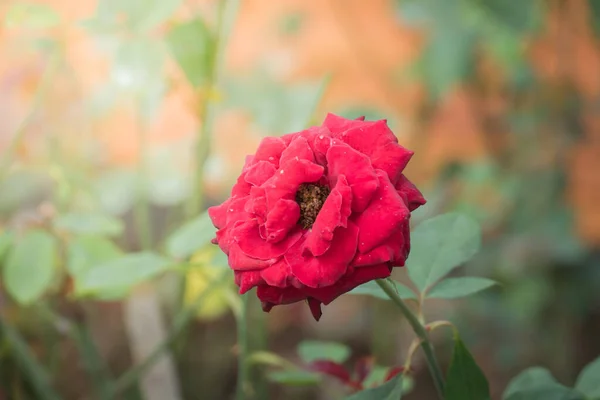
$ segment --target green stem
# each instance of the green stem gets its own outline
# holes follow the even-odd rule
[[[107,400],[111,400],[111,378],[107,369],[99,353],[87,326],[83,324],[74,324],[73,329],[72,336],[78,349],[85,368],[93,383],[95,393],[98,399]]]
[[[381,288],[399,308],[411,326],[416,335],[420,339],[422,348],[439,397],[442,400],[444,399],[443,393],[445,384],[443,374],[437,360],[426,330],[419,320],[404,302],[390,283],[382,279],[376,281]]]
[[[195,166],[193,173],[191,194],[186,209],[186,216],[189,218],[199,213],[203,206],[204,192],[203,181],[205,164],[210,152],[212,127],[215,116],[216,106],[213,101],[208,100],[219,86],[221,75],[225,47],[239,7],[239,0],[221,0],[219,4],[215,42],[215,52],[212,59],[213,61],[208,73],[206,88],[207,99],[203,100],[199,113],[201,124],[198,137],[196,142],[194,158]]]
[[[136,225],[136,229],[139,241],[143,250],[148,250],[152,247],[152,243],[150,217],[150,210],[146,190],[148,183],[148,179],[146,167],[147,141],[147,130],[146,123],[143,118],[141,106],[137,107],[137,124],[139,149],[137,169],[137,194],[136,203],[134,207],[134,214]]]
[[[0,333],[9,344],[11,353],[19,366],[22,370],[35,393],[40,400],[60,400],[61,398],[52,387],[50,379],[44,369],[36,359],[26,342],[22,337],[17,330],[12,327],[5,319],[0,316]]]
[[[130,369],[117,379],[113,391],[113,397],[123,392],[137,382],[147,371],[162,356],[163,352],[167,351],[175,340],[194,318],[198,309],[204,302],[209,294],[214,290],[220,287],[222,283],[228,276],[229,271],[225,271],[202,292],[187,306],[175,317],[173,326],[166,339],[157,346],[147,358]]]
[[[242,306],[237,321],[237,326],[238,370],[236,400],[246,400],[249,387],[249,369],[250,365],[247,361],[249,339],[247,327],[248,328],[249,296],[250,295],[246,294],[241,296],[241,302]]]

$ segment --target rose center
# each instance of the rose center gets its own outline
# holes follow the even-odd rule
[[[314,223],[318,214],[331,190],[326,186],[314,184],[301,184],[296,194],[296,201],[300,207],[300,218],[298,222],[304,229],[310,228]]]

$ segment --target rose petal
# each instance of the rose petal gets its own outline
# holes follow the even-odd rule
[[[251,191],[250,195],[247,199],[244,209],[247,213],[251,214],[250,217],[256,217],[259,224],[263,224],[266,220],[268,211],[267,206],[266,196],[264,188],[254,186]]]
[[[352,271],[339,280],[336,285],[319,288],[308,288],[303,289],[307,296],[313,297],[326,305],[330,303],[336,298],[362,284],[373,280],[386,278],[390,276],[390,267],[386,264],[381,264],[365,268],[357,268]]]
[[[263,302],[270,303],[272,308],[273,305],[289,304],[304,300],[306,297],[300,290],[292,287],[281,288],[264,285],[257,286],[257,297]],[[264,303],[263,308],[264,310]]]
[[[288,282],[291,275],[291,269],[287,262],[282,258],[272,265],[268,267],[261,270],[261,277],[263,278],[267,285],[278,287],[284,287],[288,286]]]
[[[269,213],[268,213],[265,225],[266,237],[267,242],[276,243],[284,239],[288,232],[295,227],[300,217],[300,206],[294,201],[286,199],[279,199]]]
[[[331,245],[334,235],[334,230],[338,227],[346,227],[351,212],[352,192],[344,175],[339,175],[335,188],[331,192],[324,203],[306,239],[306,248],[311,252],[313,256],[319,256],[325,253]]]
[[[342,132],[353,127],[360,126],[364,119],[358,119],[354,120],[345,118],[331,113],[328,113],[322,125],[328,128],[334,134]]]
[[[410,212],[402,199],[392,185],[385,171],[377,170],[377,174],[379,181],[379,190],[375,194],[368,208],[361,214],[356,217],[355,221],[359,228],[359,238],[358,249],[360,253],[366,253],[377,246],[385,242],[388,237],[398,230],[402,228],[403,223],[409,218]]]
[[[280,170],[262,186],[265,189],[268,207],[272,208],[278,200],[283,198],[294,201],[297,190],[302,183],[308,183],[317,182],[323,175],[324,167],[306,160],[296,160],[294,159],[287,162],[286,166]]]
[[[369,157],[374,168],[385,170],[391,181],[395,184],[414,153],[398,144],[397,138],[389,128],[385,120],[370,122],[365,122],[360,125],[355,126],[347,130],[340,135],[341,140],[348,144],[355,149]]]
[[[348,222],[348,228],[340,228],[336,230],[331,246],[327,252],[321,256],[317,257],[312,256],[309,252],[304,253],[304,242],[301,240],[291,247],[285,255],[285,259],[289,264],[295,277],[303,284],[309,287],[316,288],[326,286],[334,285],[346,272],[348,265],[355,256],[358,234],[358,229],[355,224]]]
[[[235,279],[235,283],[240,287],[239,293],[243,294],[247,292],[256,286],[264,284],[262,277],[260,275],[260,271],[234,271]]]
[[[306,160],[314,163],[314,157],[313,152],[308,143],[307,139],[301,136],[297,136],[283,152],[281,156],[280,163],[281,168],[285,168],[287,163],[292,160]]]
[[[258,227],[258,222],[255,220],[249,220],[233,228],[231,234],[235,242],[239,244],[241,250],[249,257],[262,260],[276,259],[280,257],[293,245],[301,238],[302,234],[300,227],[298,227],[289,233],[282,241],[275,243],[269,243],[260,238]]]
[[[377,176],[371,165],[371,163],[367,157],[344,143],[332,145],[327,152],[328,174],[331,187],[335,186],[339,175],[345,175],[352,190],[352,212],[361,212],[366,208],[379,185]]]
[[[421,193],[411,181],[402,173],[399,179],[395,186],[396,189],[399,193],[404,199],[407,204],[409,209],[411,212],[422,205],[426,204],[426,200]]]
[[[266,181],[273,176],[276,170],[275,166],[270,162],[261,160],[251,166],[247,171],[245,177],[245,181],[253,185],[258,186],[262,185]]]
[[[278,137],[265,137],[260,143],[256,152],[254,158],[253,162],[257,162],[261,160],[271,162],[275,167],[279,168],[279,160],[282,153],[285,149],[286,145],[285,141]]]
[[[262,260],[250,257],[243,252],[240,248],[238,243],[232,242],[229,248],[229,259],[228,259],[230,268],[236,271],[244,271],[262,269],[267,268],[271,266],[277,262],[277,258]]]
[[[403,266],[405,262],[407,255],[405,251],[404,235],[402,229],[398,229],[389,236],[382,244],[363,254],[362,253],[358,253],[352,262],[352,266],[357,267],[364,267],[384,263],[391,263],[392,266]]]

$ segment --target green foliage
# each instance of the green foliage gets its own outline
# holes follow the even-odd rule
[[[399,400],[402,398],[403,390],[403,377],[401,373],[379,387],[364,390],[347,397],[346,400]]]
[[[2,180],[0,180],[0,213],[6,213],[14,211],[20,207],[30,204],[44,195],[45,191],[50,187],[50,181],[47,175],[32,171],[26,170],[18,170],[8,175]]]
[[[178,8],[182,1],[177,0],[100,0],[95,15],[89,20],[85,21],[85,26],[96,31],[105,32],[109,32],[118,29],[123,29],[131,32],[140,33],[151,30],[166,21],[174,12]]]
[[[167,36],[167,42],[173,56],[185,74],[189,82],[195,87],[199,87],[207,81],[211,72],[211,67],[215,54],[215,42],[209,29],[201,18],[197,18],[175,25],[169,32]]]
[[[503,395],[503,400],[584,400],[584,396],[578,392],[557,382],[547,369],[539,367],[533,367],[524,371],[511,380]]]
[[[2,261],[4,257],[8,252],[13,242],[14,238],[12,232],[5,231],[5,232],[0,233],[0,262]]]
[[[96,265],[100,265],[113,260],[121,256],[122,252],[114,243],[107,239],[100,236],[80,235],[70,239],[67,246],[67,260],[66,267],[68,272],[73,276],[80,276]]]
[[[350,348],[340,343],[334,342],[310,341],[303,341],[298,346],[298,353],[302,360],[307,364],[318,360],[329,360],[338,363],[342,363],[346,361],[350,355]]]
[[[202,214],[186,223],[174,232],[167,240],[166,245],[167,253],[174,258],[183,259],[187,258],[206,245],[215,237],[215,228],[207,212],[203,212]]]
[[[54,238],[46,232],[41,230],[31,230],[18,239],[15,245],[10,251],[3,273],[3,282],[6,289],[13,298],[23,305],[31,304],[40,298],[52,285],[55,275],[55,265],[57,257],[57,244]]]
[[[389,296],[380,288],[376,282],[371,281],[357,287],[348,293],[350,294],[361,295],[369,295],[379,299],[389,300]],[[418,296],[409,288],[401,283],[393,280],[389,281],[394,284],[400,297],[404,299],[414,299]]]
[[[418,225],[411,235],[412,248],[406,267],[410,277],[420,291],[424,291],[455,268],[466,261],[474,255],[480,247],[481,237],[479,226],[475,221],[460,214],[448,213],[429,219]]]
[[[289,386],[310,386],[315,385],[321,382],[321,376],[317,374],[308,371],[298,370],[284,370],[280,371],[272,371],[267,374],[269,380],[276,383],[283,384]]]
[[[430,298],[453,299],[468,296],[489,288],[497,283],[494,281],[486,278],[474,277],[459,277],[457,278],[447,278],[437,283],[427,292],[426,297]]]
[[[578,377],[575,386],[575,388],[590,398],[595,399],[600,399],[600,356],[596,359],[583,368]]]
[[[58,216],[54,221],[54,229],[65,231],[72,234],[89,235],[97,235],[116,236],[121,234],[124,228],[122,221],[112,216],[95,213],[85,212],[71,212]]]
[[[304,82],[284,86],[262,74],[258,73],[245,79],[230,80],[226,84],[224,89],[226,93],[225,106],[233,108],[240,107],[250,112],[254,118],[254,122],[261,128],[267,131],[267,133],[277,135],[299,131],[307,127],[327,85],[328,79],[315,82]],[[260,93],[260,101],[257,100],[257,93]]]
[[[468,350],[460,338],[461,337],[455,336],[453,354],[450,366],[447,373],[445,392],[445,400],[462,400],[466,399],[475,400],[490,400],[489,386],[485,376]]]
[[[82,295],[101,295],[106,292],[111,293],[117,291],[124,294],[134,286],[153,278],[161,273],[165,272],[172,264],[171,261],[151,252],[141,252],[139,253],[131,253],[115,259],[95,265],[80,275],[76,277],[76,286],[77,294]]]
[[[38,4],[27,2],[13,2],[6,13],[4,21],[7,27],[11,28],[15,27],[19,28],[38,29],[42,29],[54,27],[60,23],[60,17],[56,12],[56,11],[46,4]]]

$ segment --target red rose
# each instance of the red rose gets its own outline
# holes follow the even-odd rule
[[[307,300],[314,317],[318,320],[321,315],[320,305],[329,303],[342,294],[368,281],[389,277],[392,267],[403,266],[410,250],[409,225],[410,212],[424,204],[425,200],[419,191],[402,173],[413,153],[400,145],[385,120],[376,121],[352,120],[329,114],[321,126],[282,136],[263,139],[255,155],[247,157],[245,165],[228,199],[221,205],[209,208],[209,215],[218,231],[214,240],[227,255],[241,294],[256,286],[264,311],[269,311],[273,306]]]

